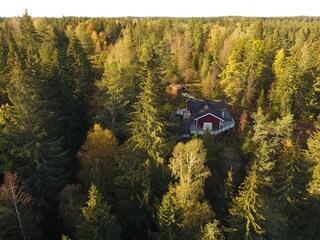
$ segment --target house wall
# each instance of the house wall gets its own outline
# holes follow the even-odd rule
[[[211,115],[206,115],[208,116],[205,116],[201,118],[198,119],[198,127],[203,128],[203,123],[206,122],[211,122],[214,128],[219,128],[220,120],[217,118]]]

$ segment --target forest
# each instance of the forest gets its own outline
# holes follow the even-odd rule
[[[62,240],[102,239],[117,240],[211,240],[238,239],[302,240],[320,239],[320,17],[254,18],[250,17],[180,18],[90,18],[84,17],[32,18],[27,11],[20,17],[0,18],[0,239],[7,240]],[[217,138],[208,133],[183,140],[181,119],[174,116],[176,110],[185,107],[186,97],[168,92],[168,85],[181,82],[197,98],[225,100],[236,124],[234,130]]]

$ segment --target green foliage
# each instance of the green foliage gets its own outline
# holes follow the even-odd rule
[[[245,75],[243,63],[244,59],[244,52],[245,40],[240,38],[236,43],[231,54],[228,59],[228,63],[225,69],[221,75],[222,79],[221,81],[221,85],[225,93],[229,98],[232,105],[240,101],[244,97],[245,83],[244,81]]]
[[[165,143],[166,129],[165,131],[166,124],[160,112],[162,100],[164,99],[159,96],[164,93],[164,85],[159,66],[159,56],[154,48],[150,46],[150,49],[146,49],[143,55],[141,73],[142,80],[140,86],[142,91],[138,98],[139,100],[133,106],[134,110],[131,114],[133,121],[129,123],[132,132],[132,136],[129,140],[133,146],[134,149],[141,149],[147,152],[150,157],[153,165],[162,165],[164,161],[163,156],[165,152]]]
[[[311,170],[312,172],[312,176],[308,186],[308,190],[311,196],[312,196],[318,199],[320,198],[319,184],[320,180],[320,158],[319,154],[320,150],[320,131],[318,130],[317,130],[310,136],[307,142],[308,146],[308,150],[306,152],[306,157],[307,159],[310,163],[312,167]]]
[[[290,114],[285,116],[281,119],[277,119],[276,121],[269,121],[266,116],[264,116],[261,108],[258,108],[257,113],[253,114],[253,117],[255,124],[253,128],[254,130],[254,135],[252,136],[253,150],[252,148],[258,167],[259,177],[264,184],[268,184],[272,181],[272,177],[269,172],[274,169],[275,163],[275,159],[280,153],[283,147],[287,140],[291,138],[292,133],[294,124],[293,123],[293,115]]]
[[[253,163],[249,172],[244,181],[240,186],[238,196],[235,197],[232,202],[232,206],[229,210],[230,214],[230,224],[233,231],[234,231],[232,235],[233,239],[245,238],[246,239],[261,239],[265,231],[262,227],[262,223],[265,219],[261,211],[262,201],[258,192],[259,183],[258,182],[257,171],[257,167],[256,163]]]
[[[160,228],[160,233],[159,235],[161,239],[166,239],[171,240],[178,239],[182,238],[183,234],[181,230],[182,223],[183,217],[183,213],[181,207],[179,206],[177,197],[174,192],[174,188],[173,190],[171,185],[169,188],[169,192],[163,196],[163,198],[161,204],[158,209],[157,214],[157,220],[159,224]]]
[[[69,159],[68,154],[63,148],[61,141],[55,134],[54,130],[53,115],[49,110],[48,103],[48,99],[43,95],[47,90],[45,83],[41,78],[34,77],[30,72],[33,69],[20,70],[17,65],[15,70],[17,73],[13,76],[10,84],[8,88],[9,96],[12,105],[6,107],[4,113],[6,122],[3,129],[5,138],[8,145],[9,151],[16,159],[14,163],[16,168],[18,168],[23,178],[33,190],[40,187],[41,182],[45,181],[55,189],[59,191],[68,180],[69,169],[65,168],[68,164]],[[35,179],[40,176],[48,179]],[[46,174],[42,175],[45,170]],[[40,174],[32,174],[37,172]]]
[[[125,127],[128,122],[129,110],[129,104],[132,100],[130,91],[132,91],[132,87],[134,78],[133,78],[131,70],[129,67],[124,67],[120,65],[117,62],[114,61],[105,63],[104,74],[101,80],[97,82],[98,92],[96,97],[97,107],[97,111],[95,119],[104,126],[109,127],[113,132],[115,134],[119,136],[125,136]]]
[[[93,74],[90,63],[77,37],[70,38],[70,41],[66,52],[68,59],[67,65],[70,73],[70,78],[71,84],[73,91],[73,93],[80,107],[84,112],[83,114],[86,114],[86,110],[88,109],[89,103],[94,91]]]
[[[277,162],[275,173],[276,171],[275,181],[272,194],[274,198],[274,207],[273,211],[282,214],[275,220],[280,222],[282,234],[288,239],[293,238],[299,231],[298,229],[302,228],[301,225],[303,217],[303,212],[306,196],[307,198],[306,183],[307,179],[306,164],[301,151],[291,140],[287,140],[287,142],[284,146],[283,152]],[[277,232],[273,230],[272,232]]]
[[[92,183],[96,185],[101,191],[105,197],[112,195],[115,191],[114,177],[116,176],[117,168],[118,168],[116,158],[118,143],[117,139],[113,135],[110,130],[102,128],[99,124],[95,124],[92,130],[88,132],[86,141],[83,144],[79,150],[77,156],[80,162],[80,167],[78,175],[79,181],[88,189]],[[108,150],[106,153],[106,149]]]
[[[73,232],[78,224],[80,220],[80,216],[81,212],[78,210],[84,205],[85,201],[85,197],[83,192],[83,188],[80,184],[76,185],[72,184],[67,184],[60,193],[59,196],[59,217],[62,219],[63,223],[64,230],[69,234]]]
[[[220,224],[218,220],[214,220],[213,223],[207,223],[203,229],[202,228],[201,235],[201,240],[223,240],[225,239],[223,234],[221,230],[219,229],[218,225]]]
[[[182,212],[181,230],[186,233],[187,236],[196,236],[200,233],[200,228],[213,219],[214,215],[208,203],[203,200],[204,194],[204,181],[210,174],[209,169],[205,166],[206,156],[206,150],[205,150],[201,139],[193,139],[185,144],[179,143],[176,145],[173,151],[173,158],[170,159],[170,164],[169,166],[172,172],[173,177],[178,181],[171,190],[175,195],[177,200],[177,204],[180,208]]]
[[[203,141],[200,139],[194,139],[184,144],[179,142],[175,147],[173,153],[173,158],[171,158],[169,166],[175,179],[180,182],[178,184],[188,192],[182,193],[185,197],[181,198],[186,200],[191,198],[198,199],[203,195],[203,191],[204,181],[210,174],[209,168],[205,167],[206,155],[206,151],[204,148]]]
[[[115,180],[116,184],[117,208],[117,215],[122,226],[123,232],[123,238],[129,239],[138,238],[146,238],[152,234],[152,229],[157,229],[156,222],[156,209],[160,200],[159,200],[166,188],[167,176],[164,168],[160,170],[149,160],[147,155],[144,151],[138,150],[132,151],[131,145],[127,144],[120,146],[118,159],[119,163],[119,170],[118,175]]]
[[[320,101],[320,72],[319,63],[320,35],[318,18],[309,17],[271,18],[254,18],[234,17],[190,19],[168,18],[89,18],[85,17],[33,18],[26,13],[21,17],[0,19],[0,102],[2,106],[0,120],[0,174],[14,168],[25,182],[34,202],[35,215],[42,223],[46,239],[60,239],[62,231],[70,235],[79,221],[79,208],[83,201],[80,187],[65,184],[78,182],[77,176],[83,175],[79,180],[88,187],[93,181],[105,197],[112,203],[123,229],[123,239],[149,239],[154,238],[171,239],[212,239],[218,229],[207,199],[213,203],[218,218],[225,226],[227,206],[236,193],[237,181],[246,174],[247,165],[256,161],[259,197],[263,203],[261,211],[267,220],[256,223],[265,231],[264,236],[269,239],[319,239],[319,196],[318,131],[313,132],[306,143],[312,122],[319,117]],[[185,82],[191,94],[201,98],[200,89],[206,98],[228,98],[236,123],[240,114],[238,104],[251,112],[257,111],[252,127],[245,114],[241,116],[239,144],[228,146],[224,153],[230,150],[244,159],[239,166],[233,165],[233,175],[228,171],[229,164],[220,153],[224,142],[215,142],[208,136],[203,136],[208,161],[199,161],[199,165],[193,165],[189,154],[196,145],[180,144],[179,151],[172,159],[181,159],[181,170],[174,169],[173,182],[168,192],[170,178],[168,161],[173,144],[167,122],[172,110],[185,105],[181,99],[167,99],[165,85]],[[103,144],[107,137],[96,138],[95,144],[89,145],[84,136],[95,121],[105,128],[109,128],[119,140],[119,151],[111,154],[113,148]],[[0,238],[17,239],[16,222],[11,210],[0,203]],[[90,163],[110,160],[113,164],[103,167],[83,164],[85,158]],[[82,154],[80,169],[76,160],[78,149],[87,144],[87,149],[82,148],[78,156]],[[306,147],[307,167],[300,152]],[[299,140],[292,139],[293,132],[300,136],[299,143],[289,144]],[[196,159],[203,159],[203,151],[199,150]],[[58,221],[58,205],[62,221]],[[188,172],[188,167],[200,176]],[[205,164],[213,173],[211,178]],[[242,153],[236,148],[242,144]],[[298,125],[293,126],[293,117]],[[243,229],[240,239],[245,237]],[[227,204],[220,203],[227,198]]]
[[[234,196],[234,189],[233,170],[231,165],[229,172],[228,170],[227,174],[227,178],[225,179],[224,186],[224,199],[226,203],[226,206],[230,207],[231,201]]]
[[[9,158],[6,152],[5,144],[5,140],[2,136],[1,138],[2,130],[2,129],[0,126],[0,174],[3,174],[8,171],[11,166],[12,166],[12,162]],[[1,111],[5,108],[1,107],[0,110],[0,124],[1,126],[4,122],[3,116],[3,111]]]
[[[92,240],[105,239],[115,240],[120,239],[121,230],[116,221],[116,217],[110,214],[110,206],[104,200],[100,193],[93,184],[90,188],[89,193],[88,200],[85,207],[81,208],[82,218],[79,224],[75,233],[75,239],[88,239]]]
[[[70,240],[72,239],[67,236],[63,234],[61,237],[61,240]]]
[[[245,85],[245,89],[244,98],[246,103],[252,105],[259,95],[261,93],[256,90],[260,89],[264,90],[264,88],[267,84],[266,77],[266,69],[267,65],[266,58],[267,57],[265,47],[265,40],[253,40],[248,46],[248,51],[246,60],[244,61],[244,65],[246,69],[247,73]]]

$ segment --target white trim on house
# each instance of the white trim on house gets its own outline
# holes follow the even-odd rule
[[[197,120],[206,116],[210,115],[218,119],[219,119],[219,120],[224,122],[224,120],[211,113],[208,113],[206,114],[194,119],[195,120]]]

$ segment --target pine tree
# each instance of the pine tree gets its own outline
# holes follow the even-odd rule
[[[253,163],[249,172],[244,181],[240,186],[238,195],[233,199],[232,206],[229,210],[230,214],[230,225],[233,230],[234,231],[232,235],[233,239],[245,238],[246,239],[261,239],[264,233],[264,229],[262,227],[262,222],[266,219],[261,212],[262,202],[260,196],[258,192],[259,185],[257,175],[257,167],[256,163]]]
[[[83,240],[85,239],[96,240],[100,239],[113,240],[121,239],[120,236],[121,230],[116,221],[116,217],[110,214],[110,210],[111,206],[106,203],[98,190],[94,184],[90,188],[89,193],[88,200],[85,207],[81,208],[82,216],[83,216],[81,221],[79,224],[75,233],[75,238]]]

